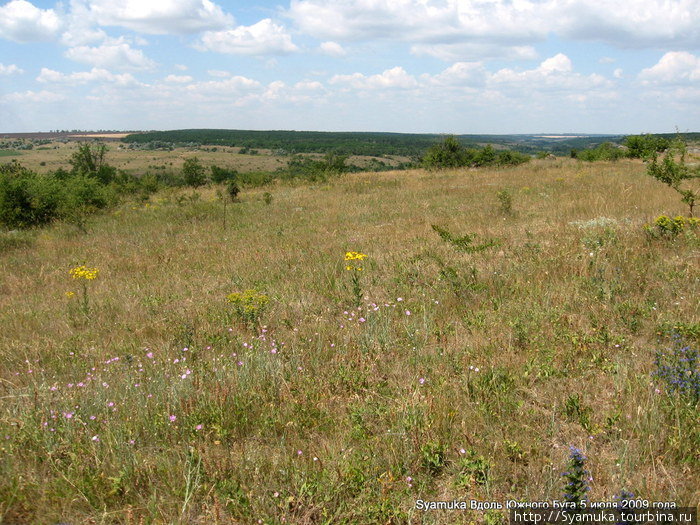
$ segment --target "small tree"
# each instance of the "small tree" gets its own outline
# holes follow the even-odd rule
[[[71,174],[91,177],[96,178],[103,184],[107,184],[113,180],[116,174],[116,169],[105,162],[105,155],[108,150],[105,144],[99,143],[84,143],[79,146],[77,151],[73,153],[69,161],[71,165]]]
[[[685,143],[679,139],[675,139],[670,145],[663,158],[659,160],[658,156],[655,152],[651,157],[647,169],[648,174],[672,188],[681,195],[681,200],[689,206],[689,216],[693,218],[694,207],[696,202],[700,196],[697,192],[691,189],[682,187],[683,184],[692,179],[696,178],[700,178],[700,167],[692,168],[686,165],[685,160],[687,152]]]
[[[184,182],[188,186],[196,188],[202,186],[206,183],[205,169],[196,156],[185,160],[182,170]]]
[[[628,148],[628,156],[632,158],[648,158],[657,153],[659,153],[667,150],[669,146],[669,142],[667,139],[649,134],[645,134],[643,135],[633,135],[625,137],[623,144]]]
[[[423,166],[428,169],[436,169],[460,167],[468,164],[467,154],[465,149],[455,136],[447,136],[441,142],[430,147],[422,159]]]

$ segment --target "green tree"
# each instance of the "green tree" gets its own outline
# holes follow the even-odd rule
[[[182,170],[183,178],[186,185],[196,188],[202,186],[206,183],[205,169],[196,156],[185,160]]]
[[[651,157],[647,169],[647,174],[662,182],[672,188],[681,195],[682,202],[689,206],[689,216],[693,218],[694,207],[696,202],[700,196],[697,192],[684,186],[688,181],[696,178],[700,178],[700,167],[696,166],[692,168],[685,163],[685,159],[687,152],[686,145],[681,139],[677,138],[671,142],[668,149],[665,153],[664,157],[660,161],[656,151]]]
[[[77,151],[73,153],[69,161],[72,167],[71,174],[76,175],[82,175],[97,178],[102,184],[107,184],[113,180],[116,174],[116,169],[105,161],[105,156],[108,150],[105,144],[99,143],[84,143],[79,146]]]
[[[442,142],[436,144],[430,147],[422,159],[421,163],[427,169],[439,169],[459,167],[467,165],[470,161],[466,150],[463,145],[459,142],[455,136],[450,135],[444,138]]]
[[[662,137],[649,134],[645,134],[643,135],[633,135],[625,137],[623,144],[628,148],[628,156],[632,158],[648,158],[657,153],[660,153],[667,150],[670,144],[668,140]]]

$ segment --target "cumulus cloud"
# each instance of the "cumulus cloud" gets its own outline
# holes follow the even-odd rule
[[[12,0],[6,4],[0,7],[0,37],[21,43],[52,40],[62,28],[62,21],[56,12],[52,9],[39,9],[26,0]]]
[[[587,41],[601,41],[622,47],[654,47],[664,43],[676,42],[683,46],[696,47],[700,44],[700,4],[695,0],[641,0],[626,3],[615,0],[491,0],[487,1],[447,0],[440,2],[425,0],[365,0],[358,2],[343,0],[292,0],[287,14],[302,31],[317,38],[342,42],[363,40],[390,39],[413,43],[415,52],[451,59],[472,56],[460,51],[460,45],[472,43],[499,44],[495,49],[513,54],[515,49],[545,40],[551,32],[567,37]]]
[[[24,71],[14,64],[7,65],[7,66],[1,63],[0,64],[0,76],[5,75],[20,74],[24,72]]]
[[[181,84],[186,83],[192,82],[193,81],[193,77],[188,75],[172,75],[172,74],[167,76],[164,80],[165,82]]]
[[[568,90],[572,91],[583,90],[589,90],[597,88],[611,87],[610,81],[598,74],[584,75],[574,72],[572,62],[566,55],[560,53],[543,61],[537,68],[521,71],[506,68],[502,69],[491,75],[488,80],[491,85],[512,86],[519,90]]]
[[[88,0],[89,10],[94,18],[100,25],[124,27],[131,30],[147,34],[189,34],[207,30],[219,29],[232,25],[234,21],[233,17],[225,12],[217,5],[209,0],[123,0],[116,2],[112,0]]]
[[[118,86],[131,86],[142,85],[130,74],[114,74],[104,69],[94,68],[90,71],[72,73],[68,74],[47,68],[42,68],[40,73],[36,80],[42,83],[73,85],[77,85],[98,82],[114,84]]]
[[[66,99],[65,95],[59,94],[44,90],[37,92],[30,90],[27,91],[10,93],[3,96],[1,100],[4,102],[21,103],[26,103],[26,102],[39,104],[42,103],[62,101]]]
[[[356,89],[367,90],[393,88],[404,89],[408,89],[416,87],[418,83],[414,77],[409,75],[402,67],[398,66],[391,69],[386,70],[380,74],[368,76],[358,72],[350,75],[336,75],[331,78],[329,82],[334,85],[347,86]]]
[[[208,31],[203,34],[201,40],[196,46],[199,50],[239,55],[280,55],[292,53],[298,50],[297,46],[293,43],[291,37],[282,26],[276,24],[270,19],[264,19],[252,26],[240,26],[236,28],[219,31]]]
[[[527,60],[536,59],[538,55],[533,46],[516,46],[502,45],[490,43],[456,43],[452,44],[416,44],[411,46],[411,53],[417,56],[429,56],[446,61],[461,61],[475,59],[506,58],[510,59]]]
[[[642,70],[638,77],[646,84],[674,84],[700,81],[700,57],[687,52],[668,52],[654,66]]]
[[[335,42],[331,41],[321,42],[319,49],[323,54],[335,57],[341,57],[346,56],[347,53],[343,47],[339,44]]]
[[[70,48],[66,51],[65,56],[70,59],[79,62],[98,67],[122,70],[146,70],[151,69],[156,65],[153,61],[146,57],[142,50],[132,48],[131,45],[121,38],[119,39],[110,39],[98,46],[78,46]]]

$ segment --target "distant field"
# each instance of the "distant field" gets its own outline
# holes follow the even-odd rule
[[[196,156],[205,166],[214,165],[227,168],[234,168],[240,172],[261,171],[273,171],[287,165],[291,156],[276,155],[269,150],[257,150],[255,154],[239,154],[240,148],[230,147],[183,147],[175,148],[171,151],[163,150],[128,150],[125,145],[115,142],[107,142],[109,163],[121,170],[140,175],[148,172],[169,171],[180,171],[186,158]],[[59,168],[70,169],[69,160],[73,152],[77,151],[80,142],[68,141],[70,142],[53,142],[38,148],[21,152],[21,161],[24,166],[37,171],[55,170]],[[373,158],[390,165],[397,165],[410,159],[398,156],[378,157],[353,155],[348,159],[349,163],[364,166]],[[4,154],[0,149],[0,154],[4,157],[20,156],[18,152]],[[322,153],[311,155],[321,157]]]
[[[652,237],[643,228],[661,214],[677,216],[688,212],[676,193],[647,175],[642,161],[584,163],[562,158],[538,160],[509,169],[414,170],[347,174],[317,184],[277,183],[240,192],[237,202],[223,201],[221,187],[167,190],[90,218],[84,230],[65,224],[0,236],[0,522],[15,524],[93,523],[435,525],[508,523],[505,511],[417,511],[416,500],[538,501],[563,499],[572,446],[583,450],[589,499],[610,502],[624,489],[644,500],[700,504],[700,412],[690,397],[683,397],[658,372],[657,355],[700,345],[699,233],[688,228],[674,238]],[[111,145],[110,162],[133,171],[164,164],[175,169],[186,155],[242,169],[245,162],[274,165],[285,160],[272,155],[239,155],[233,147],[216,151],[130,152]],[[56,149],[29,152],[21,158],[47,170],[62,165],[76,144],[58,144]],[[95,280],[73,279],[68,271],[82,265],[99,270]],[[681,379],[693,377],[686,356],[679,367]],[[367,257],[345,261],[354,250]]]

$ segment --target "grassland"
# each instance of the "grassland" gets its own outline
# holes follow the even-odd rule
[[[232,168],[242,173],[253,172],[271,172],[281,168],[285,168],[292,157],[288,155],[277,155],[266,149],[255,150],[254,154],[246,153],[242,154],[240,147],[215,146],[211,147],[177,147],[170,151],[166,150],[136,151],[128,149],[124,144],[113,142],[108,144],[110,165],[131,174],[140,175],[148,172],[153,173],[168,172],[179,173],[186,158],[196,156],[205,166],[214,165],[224,168]],[[52,142],[39,148],[18,152],[11,150],[0,150],[3,161],[17,160],[30,169],[40,172],[52,171],[60,168],[70,169],[69,160],[73,152],[77,151],[81,143],[73,140]],[[353,155],[348,158],[348,163],[363,168],[374,159],[389,166],[394,166],[411,160],[407,157],[395,156],[375,156]],[[311,153],[307,156],[322,158],[322,154]]]
[[[517,168],[434,172],[416,171],[348,174],[316,186],[284,184],[242,191],[237,203],[225,203],[212,188],[161,192],[142,205],[128,204],[90,220],[87,234],[62,224],[33,232],[0,254],[0,523],[126,523],[405,524],[504,523],[500,512],[420,512],[414,500],[560,500],[570,445],[585,452],[592,500],[609,500],[624,488],[643,498],[696,506],[700,501],[700,421],[697,409],[652,376],[655,352],[669,347],[668,330],[674,327],[697,349],[699,316],[698,237],[689,232],[674,239],[650,239],[642,228],[659,214],[676,215],[686,212],[676,193],[646,175],[642,162],[580,163],[568,159],[535,161]],[[436,235],[433,224],[458,236],[477,234],[476,242],[494,239],[498,245],[478,253],[462,253]],[[249,310],[248,324],[237,315],[226,295],[251,288],[267,295],[269,304]],[[100,269],[97,280],[78,282],[68,271],[82,264]],[[346,270],[346,251],[367,253],[361,273]],[[358,275],[363,304],[355,307],[351,275]],[[496,194],[505,190],[513,199],[509,214]],[[148,162],[167,162],[156,154]],[[119,167],[117,151],[109,161]]]

